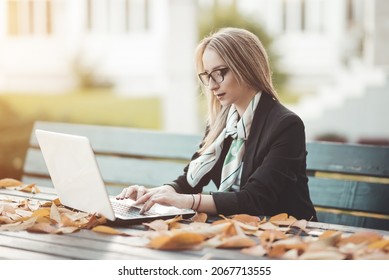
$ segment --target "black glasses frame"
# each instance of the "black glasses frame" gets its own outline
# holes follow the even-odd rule
[[[219,84],[224,81],[224,77],[227,73],[229,70],[229,68],[228,67],[224,67],[222,68],[216,69],[210,72],[209,74],[206,72],[199,73],[198,76],[203,85],[208,86],[209,86],[209,83],[211,77],[214,82]]]

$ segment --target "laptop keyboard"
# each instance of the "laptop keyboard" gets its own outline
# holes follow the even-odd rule
[[[130,218],[143,217],[148,216],[147,213],[143,214],[140,214],[140,209],[129,205],[123,204],[125,203],[120,203],[120,201],[117,201],[111,200],[112,207],[115,213],[115,215],[125,218]]]

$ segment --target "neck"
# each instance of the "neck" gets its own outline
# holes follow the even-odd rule
[[[242,117],[247,108],[251,101],[254,97],[256,93],[255,91],[251,91],[246,94],[244,99],[241,99],[239,103],[234,104],[236,109],[237,109],[239,116]]]

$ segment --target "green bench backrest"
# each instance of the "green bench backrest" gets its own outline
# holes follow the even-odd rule
[[[377,146],[346,144],[323,142],[307,142],[307,172],[309,176],[309,185],[311,198],[318,212],[318,220],[325,222],[370,228],[389,229],[389,147]]]

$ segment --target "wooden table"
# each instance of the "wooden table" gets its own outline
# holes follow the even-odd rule
[[[238,250],[228,249],[203,248],[199,250],[171,251],[167,251],[155,250],[143,247],[134,246],[134,239],[128,236],[110,235],[99,233],[89,230],[81,230],[77,232],[69,234],[52,234],[30,233],[26,231],[13,232],[5,231],[0,231],[0,259],[9,259],[13,260],[20,259],[41,259],[45,260],[56,259],[86,259],[91,260],[108,259],[115,260],[132,259],[143,260],[156,259],[160,260],[177,259],[181,260],[202,259],[255,259],[256,257],[244,254]],[[53,200],[56,196],[54,189],[40,187],[41,193],[34,195],[28,193],[7,189],[0,189],[0,197],[29,198],[45,201]],[[330,229],[352,233],[360,231],[366,231],[366,229],[329,224],[309,222],[307,227],[313,231],[322,231]],[[134,228],[117,228],[123,232],[135,230]],[[382,231],[374,231],[389,237],[389,231]]]

